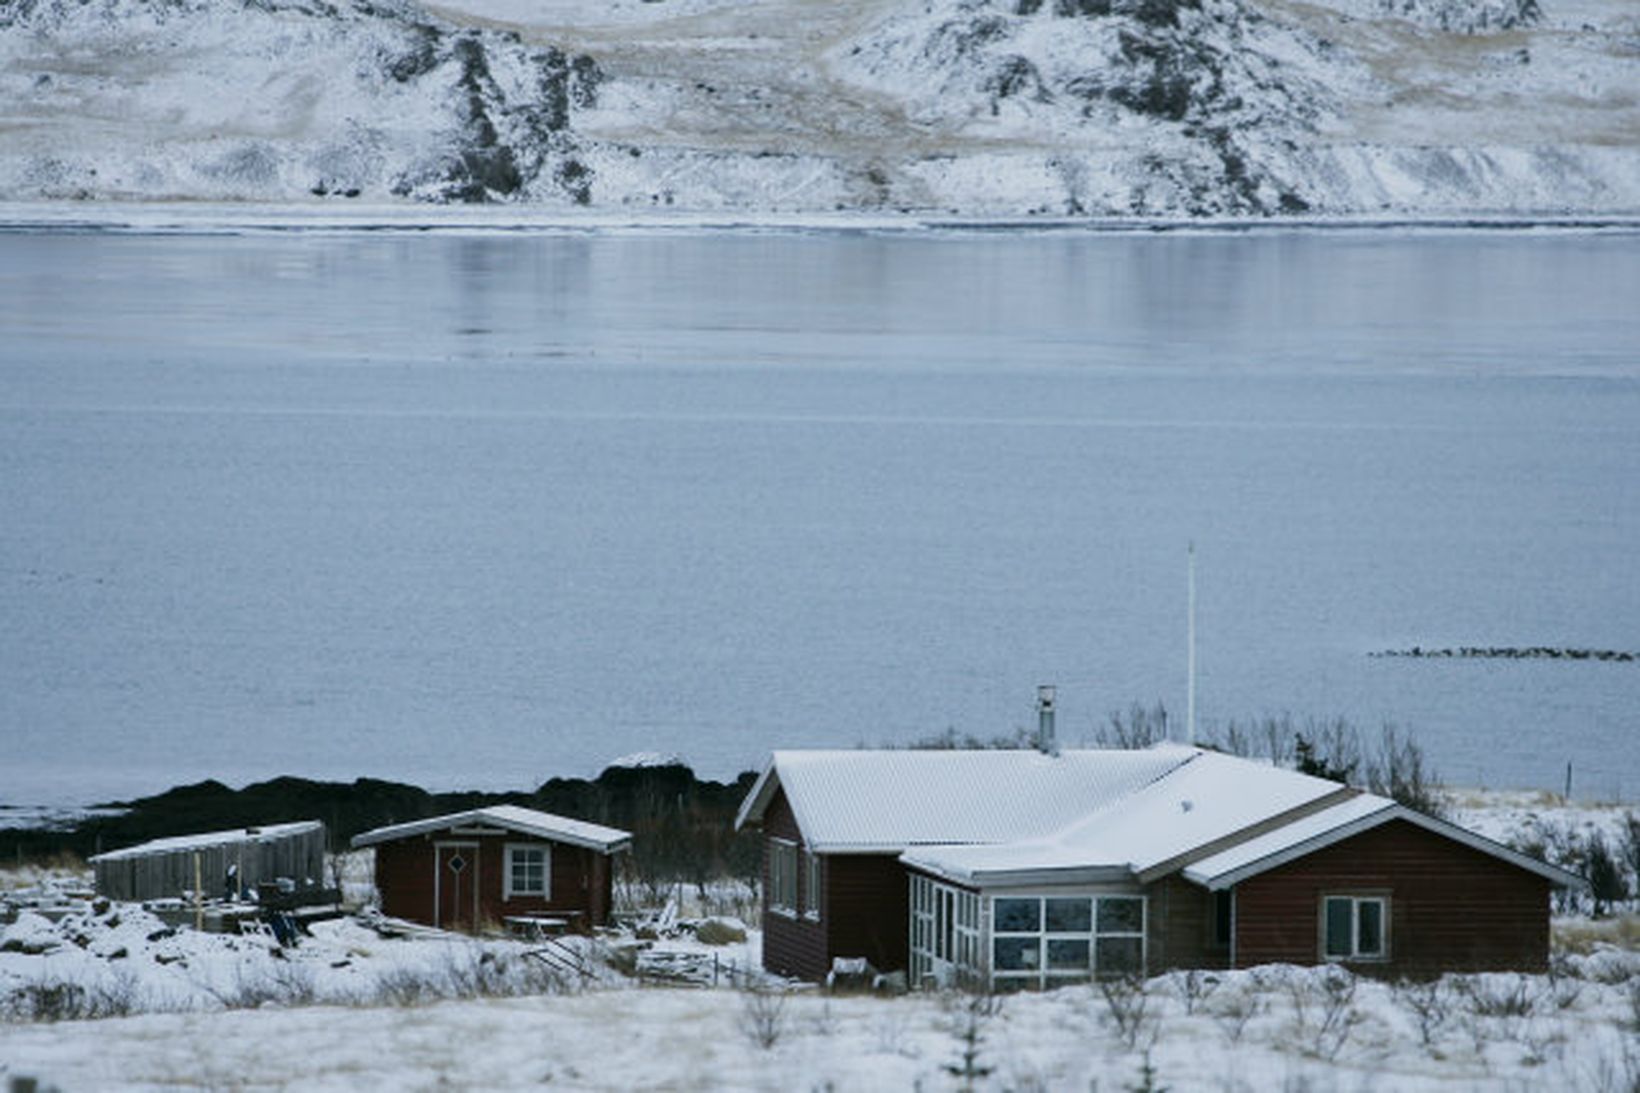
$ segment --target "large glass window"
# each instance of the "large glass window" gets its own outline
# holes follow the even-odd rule
[[[1046,928],[1048,933],[1087,933],[1091,931],[1091,901],[1086,898],[1050,898],[1045,900],[1046,908]]]
[[[999,898],[993,902],[993,931],[998,934],[1017,932],[1038,932],[1041,928],[1041,900],[1036,898],[1023,899],[1013,898]]]
[[[1324,898],[1322,928],[1324,958],[1331,960],[1380,960],[1386,957],[1387,898],[1379,896],[1329,896]]]
[[[996,897],[992,902],[992,984],[997,990],[1040,989],[1086,980],[1095,975],[1143,973],[1145,957],[1145,900],[1141,896],[1104,896]]]

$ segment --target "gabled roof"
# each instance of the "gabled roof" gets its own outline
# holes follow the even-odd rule
[[[889,852],[926,844],[1009,842],[1044,835],[1138,791],[1198,755],[1194,749],[1166,745],[1145,751],[1070,750],[1051,756],[1032,750],[839,750],[775,752],[742,805],[735,826],[760,823],[777,790],[783,789],[808,847],[820,852]]]
[[[905,854],[906,863],[963,884],[1068,883],[1123,877],[1146,882],[1173,871],[1194,857],[1358,793],[1337,783],[1269,765],[1212,752],[1188,750],[1188,758],[1159,779],[1044,836],[999,845],[926,847]]]
[[[87,860],[92,863],[107,862],[158,854],[184,852],[217,846],[248,842],[262,843],[322,831],[324,824],[316,819],[156,839],[140,844],[96,855]]]
[[[1265,763],[1167,743],[1144,751],[1069,751],[1054,757],[1031,751],[776,751],[741,807],[736,826],[760,822],[778,790],[784,789],[806,844],[820,853],[896,851],[907,865],[970,887],[1150,881],[1175,873],[1215,891],[1393,820],[1403,820],[1565,886],[1586,887],[1582,878],[1452,824],[1406,808],[1389,799]]]
[[[1184,870],[1185,877],[1210,889],[1219,890],[1393,820],[1402,820],[1544,877],[1558,886],[1587,888],[1585,879],[1453,824],[1404,807],[1393,800],[1370,794],[1360,795],[1191,863]]]
[[[631,835],[626,831],[513,805],[499,805],[378,828],[354,836],[350,845],[357,848],[440,831],[481,827],[501,829],[610,853],[624,849],[630,844]]]

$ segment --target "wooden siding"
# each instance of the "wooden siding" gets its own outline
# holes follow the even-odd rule
[[[531,915],[567,918],[571,929],[585,929],[606,923],[611,902],[612,873],[606,856],[594,850],[517,834],[471,836],[434,832],[376,845],[375,882],[383,914],[423,923],[483,930],[499,929],[508,915]],[[477,921],[472,923],[467,900],[457,922],[435,922],[435,845],[442,843],[475,844],[461,853],[468,862],[463,883],[477,884]],[[518,895],[505,899],[506,845],[541,845],[549,849],[550,877],[548,898]],[[439,877],[440,890],[449,878]]]
[[[227,870],[236,867],[235,887],[254,892],[260,884],[288,877],[299,888],[323,886],[326,834],[322,824],[315,822],[312,828],[277,836],[258,835],[247,832],[243,839],[208,843],[195,847],[170,847],[93,862],[96,892],[111,899],[133,901],[179,897],[196,887],[196,856],[198,860],[198,883],[205,899],[219,898],[228,894]]]
[[[1215,895],[1175,874],[1146,886],[1144,893],[1147,897],[1147,972],[1153,975],[1176,968],[1225,969],[1229,959],[1228,946],[1214,944]]]
[[[898,853],[833,855],[825,857],[826,899],[821,923],[827,927],[828,970],[831,957],[865,957],[879,971],[886,972],[907,969],[909,961],[909,880],[907,870],[898,859]]]
[[[1419,975],[1444,971],[1539,970],[1547,965],[1549,933],[1549,883],[1546,879],[1404,821],[1393,821],[1241,882],[1236,888],[1236,965],[1242,967],[1271,962],[1319,963],[1321,899],[1328,894],[1385,894],[1390,899],[1389,959],[1352,965],[1360,971]]]
[[[771,840],[780,839],[794,843],[806,853],[805,841],[783,790],[777,790],[764,813],[763,910],[763,967],[774,973],[818,982],[824,980],[836,957],[864,957],[879,971],[902,970],[908,965],[908,877],[898,859],[898,853],[821,855],[820,920],[769,909]],[[806,870],[799,868],[798,900],[802,909],[812,906],[813,895],[807,891]]]
[[[820,921],[770,909],[768,900],[771,890],[771,840],[782,839],[803,846],[803,837],[783,789],[779,789],[772,798],[763,818],[764,849],[763,862],[763,962],[765,969],[776,974],[813,981],[822,981],[830,969],[825,932],[832,919],[823,906]],[[798,868],[799,902],[803,901],[807,894],[802,891],[805,871]],[[829,863],[822,864],[823,873]]]

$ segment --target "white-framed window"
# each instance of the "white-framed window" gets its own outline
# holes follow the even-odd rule
[[[981,952],[980,899],[978,893],[942,883],[913,873],[910,880],[910,959],[912,982],[920,986],[929,980],[938,985],[967,985],[979,982],[982,972],[979,959]]]
[[[1359,960],[1364,961],[1388,959],[1388,943],[1389,905],[1387,896],[1328,895],[1322,899],[1322,956],[1329,961]]]
[[[1085,981],[1093,977],[1143,974],[1146,966],[1146,898],[1136,895],[1064,896],[1017,895],[991,898],[991,983],[997,990],[1042,989]]]
[[[768,842],[769,856],[769,877],[768,906],[770,910],[789,915],[796,915],[798,895],[797,891],[798,875],[797,845],[789,840],[771,837]]]
[[[821,861],[819,855],[805,849],[803,857],[804,866],[803,889],[804,916],[815,921],[820,918],[821,896]]]
[[[506,899],[522,896],[538,897],[544,899],[550,898],[550,850],[545,844],[522,844],[510,843],[506,845],[504,895]]]

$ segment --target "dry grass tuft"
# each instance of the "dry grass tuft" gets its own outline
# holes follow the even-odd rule
[[[1580,919],[1556,922],[1552,926],[1552,948],[1557,951],[1583,955],[1593,952],[1597,946],[1604,945],[1627,951],[1640,951],[1640,913],[1629,912],[1598,919]]]

